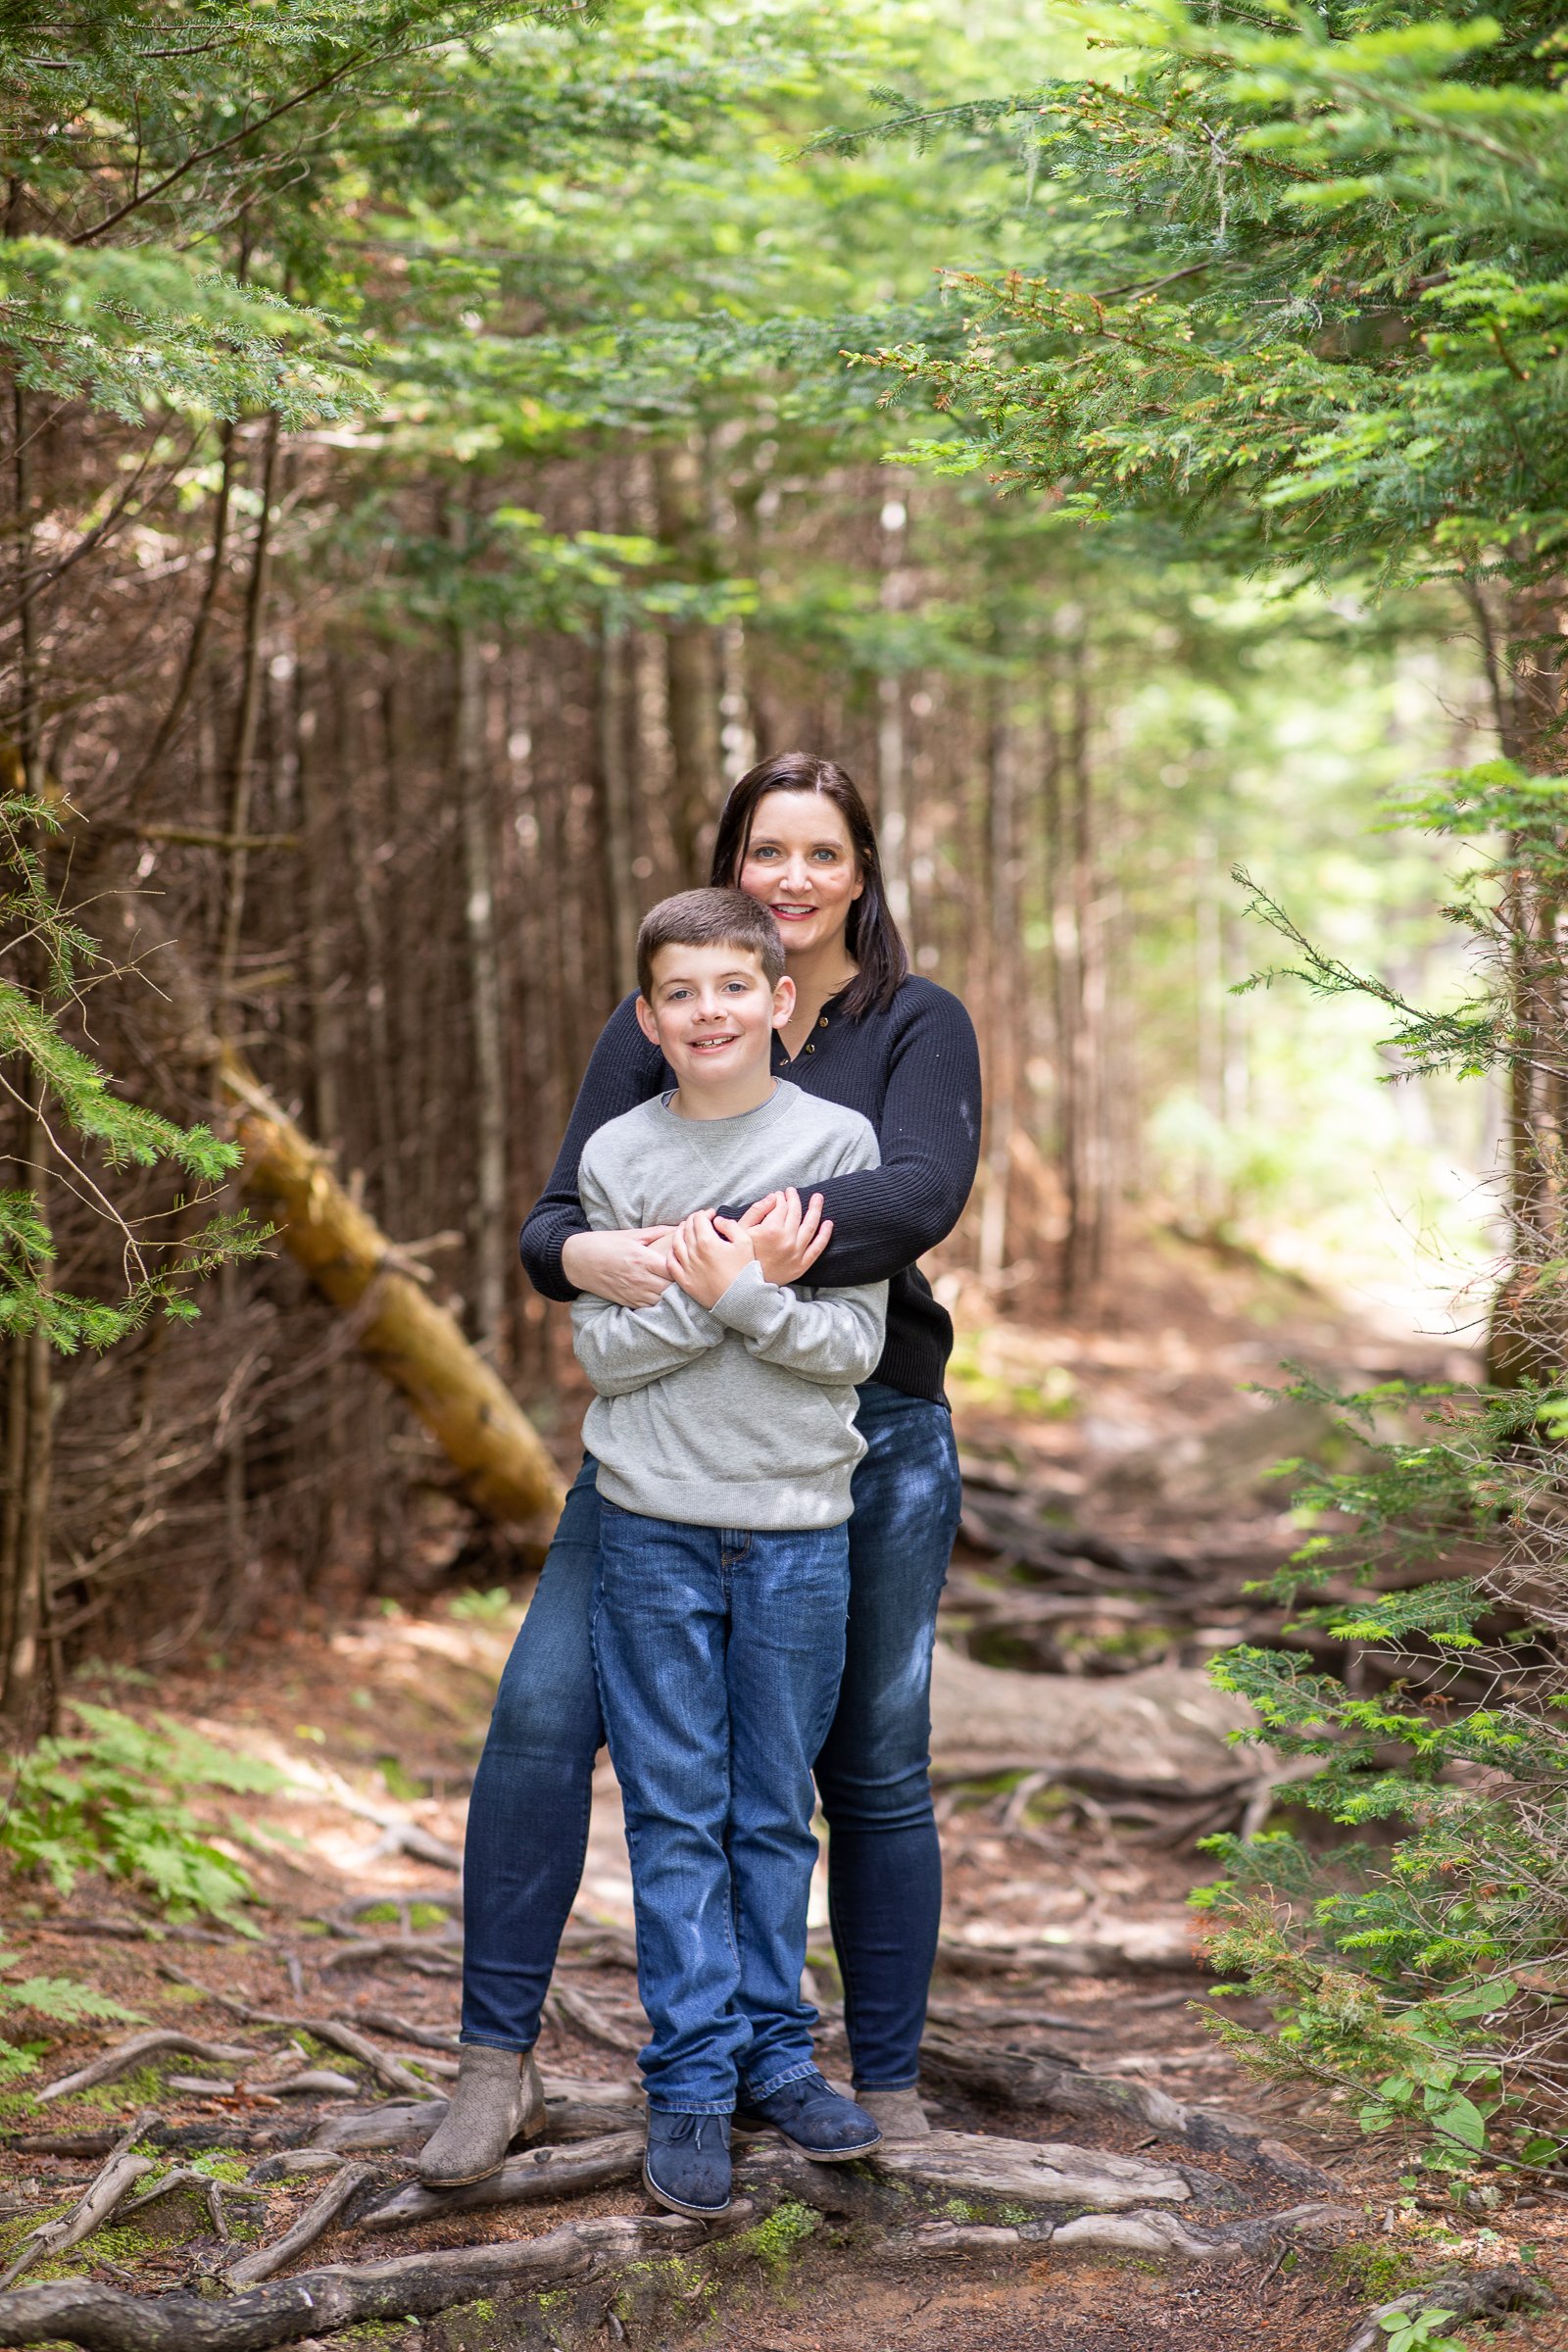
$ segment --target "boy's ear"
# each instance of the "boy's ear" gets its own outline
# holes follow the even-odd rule
[[[771,1024],[774,1030],[778,1030],[787,1024],[795,1009],[797,993],[795,982],[786,973],[774,986]]]
[[[635,1006],[636,1017],[644,1035],[652,1045],[661,1044],[656,1018],[652,1008],[639,992]]]

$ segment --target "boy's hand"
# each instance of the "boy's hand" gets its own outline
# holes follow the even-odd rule
[[[757,1261],[766,1282],[783,1287],[802,1280],[826,1248],[833,1234],[832,1221],[822,1219],[822,1196],[813,1193],[808,1208],[803,1213],[799,1192],[793,1187],[769,1195],[752,1204],[738,1222],[720,1217],[714,1219],[718,1231],[729,1238],[744,1230],[750,1233]]]
[[[719,1232],[711,1211],[704,1210],[689,1215],[678,1227],[668,1246],[674,1280],[698,1304],[710,1309],[756,1255],[751,1235],[736,1226],[728,1233]]]

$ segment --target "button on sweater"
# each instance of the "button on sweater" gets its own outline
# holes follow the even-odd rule
[[[811,1270],[812,1282],[835,1290],[886,1279],[890,1285],[886,1344],[873,1378],[912,1396],[940,1400],[953,1328],[914,1261],[953,1231],[973,1184],[980,1139],[981,1100],[978,1050],[968,1013],[956,996],[913,975],[902,984],[888,1008],[851,1019],[834,999],[809,1036],[813,1052],[791,1058],[775,1038],[773,1068],[808,1094],[860,1111],[878,1136],[881,1165],[817,1183],[835,1230],[830,1246]],[[588,1230],[578,1192],[579,1159],[590,1135],[629,1108],[671,1090],[676,1082],[658,1048],[642,1037],[630,996],[612,1013],[595,1048],[548,1186],[522,1227],[521,1257],[534,1287],[548,1298],[567,1302],[577,1296],[562,1270],[561,1250],[568,1235]],[[692,1200],[688,1207],[745,1204]]]

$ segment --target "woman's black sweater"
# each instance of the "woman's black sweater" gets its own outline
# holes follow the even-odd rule
[[[825,1006],[809,1039],[793,1060],[775,1036],[773,1067],[806,1091],[863,1113],[878,1134],[882,1165],[799,1189],[820,1192],[835,1233],[811,1271],[811,1283],[836,1289],[885,1279],[890,1283],[886,1346],[874,1377],[914,1396],[940,1400],[953,1325],[913,1261],[951,1233],[967,1200],[977,1165],[981,1119],[980,1063],[973,1026],[960,1001],[934,983],[912,976],[901,985],[888,1008],[853,1019],[835,999]],[[643,1037],[629,996],[611,1016],[596,1046],[547,1188],[521,1228],[520,1255],[534,1288],[564,1302],[577,1296],[562,1270],[562,1249],[568,1236],[588,1230],[576,1191],[579,1156],[588,1138],[612,1119],[675,1083],[659,1050]]]

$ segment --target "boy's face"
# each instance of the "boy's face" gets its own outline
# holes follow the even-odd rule
[[[794,983],[786,976],[770,988],[754,952],[722,943],[712,945],[663,947],[654,956],[651,999],[637,998],[637,1017],[646,1037],[660,1046],[681,1089],[725,1086],[770,1068],[771,1034],[788,1020],[795,1002]]]

